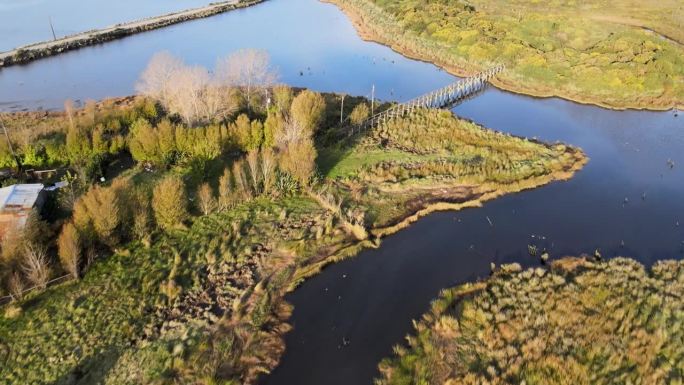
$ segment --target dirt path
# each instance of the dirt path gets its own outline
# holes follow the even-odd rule
[[[51,41],[40,42],[22,46],[10,51],[0,53],[0,68],[18,64],[24,64],[34,60],[72,50],[121,38],[130,35],[163,27],[185,21],[207,17],[232,10],[247,7],[259,3],[265,0],[229,0],[224,2],[213,3],[207,6],[124,23],[118,24],[100,29],[87,31],[67,36]]]

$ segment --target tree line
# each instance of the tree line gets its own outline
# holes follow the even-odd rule
[[[33,155],[22,155],[25,164],[31,157],[42,160],[31,163],[64,165],[76,172],[67,174],[70,185],[60,191],[60,203],[70,216],[52,226],[54,233],[34,229],[49,227],[36,214],[23,230],[3,239],[0,275],[5,291],[16,297],[21,297],[21,289],[30,286],[43,287],[56,271],[62,271],[78,279],[95,256],[130,241],[150,242],[155,230],[171,231],[189,219],[192,212],[206,214],[229,209],[240,203],[258,196],[290,194],[308,186],[315,176],[316,149],[313,139],[326,119],[327,103],[321,94],[308,90],[294,90],[288,86],[273,84],[277,76],[263,51],[244,50],[220,60],[212,73],[203,68],[188,66],[165,52],[155,55],[141,76],[137,89],[145,96],[123,107],[107,103],[89,103],[77,110],[71,102],[65,103],[65,114],[54,128],[45,131],[32,143]],[[136,183],[133,177],[118,177],[108,184],[91,184],[111,159],[128,152],[139,167],[155,172],[152,184]],[[207,164],[216,161],[226,166],[217,181],[189,186],[186,169],[194,169],[203,175]],[[59,268],[52,263],[50,254],[59,258]]]

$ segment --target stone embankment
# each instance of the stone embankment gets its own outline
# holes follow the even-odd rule
[[[196,8],[149,18],[115,25],[101,29],[83,32],[63,37],[55,40],[29,44],[10,51],[0,53],[0,68],[18,64],[24,64],[38,59],[55,55],[80,48],[110,41],[138,33],[160,28],[190,20],[208,17],[229,11],[254,5],[265,0],[231,0],[209,4],[204,7]]]

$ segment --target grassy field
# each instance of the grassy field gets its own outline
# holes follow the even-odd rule
[[[678,384],[684,377],[684,307],[680,299],[684,292],[684,263],[672,261],[657,262],[649,271],[632,259],[618,258],[601,263],[578,258],[556,260],[548,270],[540,268],[522,270],[519,265],[505,265],[486,281],[466,284],[444,291],[432,305],[432,309],[416,324],[415,334],[409,337],[409,347],[396,347],[396,356],[381,363],[382,378],[377,384],[618,384]]]
[[[339,135],[334,126],[321,134],[318,143],[320,180],[307,188],[284,194],[260,195],[222,211],[202,216],[196,211],[185,226],[166,232],[155,230],[145,239],[126,243],[96,259],[81,280],[68,282],[27,296],[0,309],[0,384],[63,384],[84,383],[131,384],[175,383],[210,384],[248,384],[274,367],[284,348],[281,337],[288,328],[289,305],[282,300],[285,293],[328,263],[355,254],[360,248],[376,245],[381,235],[398,229],[402,223],[432,207],[454,209],[503,194],[569,177],[587,161],[579,150],[561,145],[548,145],[489,131],[442,111],[426,111],[414,117],[398,120],[383,128],[327,145],[326,137]],[[165,174],[177,174],[187,181],[189,191],[205,180],[214,186],[224,166],[230,164],[235,158],[225,157],[210,160],[202,181],[186,167],[176,166],[151,172],[138,167],[126,171],[117,178],[129,178],[137,189],[151,189]],[[64,116],[53,117],[63,123]]]
[[[394,121],[371,132],[352,148],[327,148],[321,154],[321,169],[327,172],[327,177],[333,180],[349,200],[368,210],[367,219],[371,228],[378,230],[395,225],[416,212],[438,204],[477,204],[499,194],[531,188],[555,179],[565,179],[584,164],[584,155],[573,148],[562,145],[547,146],[528,140],[488,130],[468,121],[454,118],[448,110],[425,110],[411,117]]]
[[[570,1],[555,1],[545,2],[526,0],[504,1],[498,0],[448,1],[388,0],[331,0],[350,15],[364,37],[382,42],[405,54],[436,63],[459,75],[467,75],[500,63],[506,64],[508,70],[493,83],[507,90],[538,96],[558,96],[581,102],[616,108],[667,109],[684,105],[684,5],[676,0],[648,1],[621,0],[617,2],[594,0],[588,2]]]

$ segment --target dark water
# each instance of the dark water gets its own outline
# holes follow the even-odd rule
[[[442,288],[487,276],[490,263],[520,262],[526,265],[538,264],[538,259],[529,256],[527,246],[531,243],[550,249],[552,257],[594,252],[598,247],[604,256],[620,255],[633,257],[647,264],[659,259],[682,258],[684,243],[684,118],[674,118],[673,113],[617,112],[579,105],[555,99],[539,100],[491,90],[456,108],[456,113],[491,127],[519,135],[536,136],[549,141],[559,140],[582,147],[591,158],[587,166],[570,181],[553,183],[541,188],[503,197],[485,204],[483,208],[433,214],[402,231],[385,239],[380,249],[364,251],[357,257],[331,266],[287,297],[296,307],[291,321],[295,329],[286,338],[287,350],[281,364],[262,384],[370,384],[378,374],[377,363],[392,353],[391,347],[412,331],[411,320],[419,318]],[[667,165],[668,158],[676,162],[673,170]]]
[[[550,250],[552,257],[590,253],[599,248],[605,256],[620,255],[633,257],[647,264],[659,259],[683,257],[684,233],[684,115],[676,118],[672,112],[611,111],[555,99],[535,99],[490,89],[454,109],[457,114],[494,129],[553,142],[562,141],[581,147],[592,160],[572,180],[497,199],[478,209],[432,214],[403,231],[384,239],[381,249],[365,251],[356,257],[334,265],[308,281],[287,298],[296,306],[292,317],[293,331],[286,336],[287,350],[279,367],[262,384],[370,384],[377,373],[377,364],[411,329],[411,320],[420,317],[442,288],[488,275],[490,262],[501,263],[515,261],[530,265],[538,262],[526,252],[530,242]],[[84,49],[28,65],[0,71],[0,106],[16,109],[34,106],[58,107],[66,96],[78,99],[130,94],[137,75],[155,50],[168,49],[191,62],[211,66],[215,59],[241,47],[268,48],[286,83],[322,90],[367,95],[374,83],[381,98],[403,100],[454,80],[430,64],[408,60],[382,46],[361,41],[344,15],[334,7],[311,0],[271,0],[257,7],[131,37],[111,44]]]

